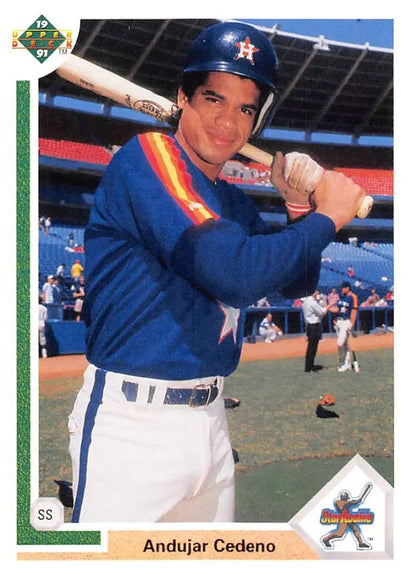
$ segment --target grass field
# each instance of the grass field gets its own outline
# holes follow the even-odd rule
[[[286,522],[358,452],[393,486],[393,349],[364,351],[360,355],[361,373],[338,373],[335,355],[320,356],[317,362],[325,366],[319,373],[304,374],[302,358],[241,363],[234,375],[227,379],[224,395],[240,398],[240,407],[227,411],[232,444],[239,454],[239,462],[236,466],[236,521],[262,522],[267,521]],[[81,381],[78,377],[59,380],[67,382],[67,388],[59,388],[59,392],[53,392],[53,381],[48,380],[48,394],[41,395],[39,413],[39,463],[40,496],[55,496],[57,489],[53,479],[71,480],[71,469],[68,451],[67,420]],[[337,399],[334,408],[340,418],[324,419],[317,418],[315,411],[319,396],[329,392]]]

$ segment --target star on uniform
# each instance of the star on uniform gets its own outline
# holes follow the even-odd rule
[[[238,325],[240,314],[240,310],[227,305],[221,302],[218,302],[218,305],[224,315],[224,321],[223,325],[221,329],[219,340],[219,345],[225,337],[232,333],[234,342],[236,345],[237,341],[237,335]]]

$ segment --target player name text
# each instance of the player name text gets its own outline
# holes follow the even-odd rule
[[[143,547],[143,552],[149,552],[157,554],[166,553],[181,553],[191,557],[194,554],[206,553],[212,550],[218,553],[273,553],[276,549],[276,545],[271,542],[266,543],[260,542],[251,542],[244,539],[234,542],[227,541],[222,538],[218,538],[211,542],[207,541],[200,542],[189,539],[184,541],[180,541],[175,538],[167,542],[156,542],[151,539],[147,539]]]

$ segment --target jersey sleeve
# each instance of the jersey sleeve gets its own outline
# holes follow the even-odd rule
[[[301,222],[289,226],[280,233],[270,233],[262,220],[252,211],[243,211],[249,218],[237,223],[230,211],[210,206],[195,192],[184,171],[156,174],[165,170],[168,162],[182,161],[168,156],[156,160],[153,167],[147,161],[152,154],[151,150],[146,153],[134,141],[118,153],[108,169],[96,194],[96,201],[90,221],[89,235],[94,235],[101,230],[109,228],[117,235],[130,237],[132,243],[152,252],[161,263],[212,297],[234,307],[244,307],[277,290],[290,299],[310,294],[315,288],[319,278],[322,251],[335,236],[335,227],[332,221],[324,215],[311,214]]]
[[[332,220],[322,215],[312,214],[303,221],[288,227],[281,232],[272,234],[247,236],[238,225],[225,220],[211,221],[197,228],[190,228],[182,235],[169,259],[170,266],[176,270],[180,270],[182,275],[211,295],[235,307],[244,307],[263,296],[276,291],[289,298],[301,297],[310,294],[315,289],[319,279],[321,258],[321,252],[334,237],[334,226]]]

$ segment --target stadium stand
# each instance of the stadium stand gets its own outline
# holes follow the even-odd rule
[[[103,147],[95,145],[62,140],[58,141],[57,140],[40,138],[39,141],[39,151],[40,155],[63,159],[82,161],[86,163],[92,163],[106,166],[112,158],[112,154]]]

